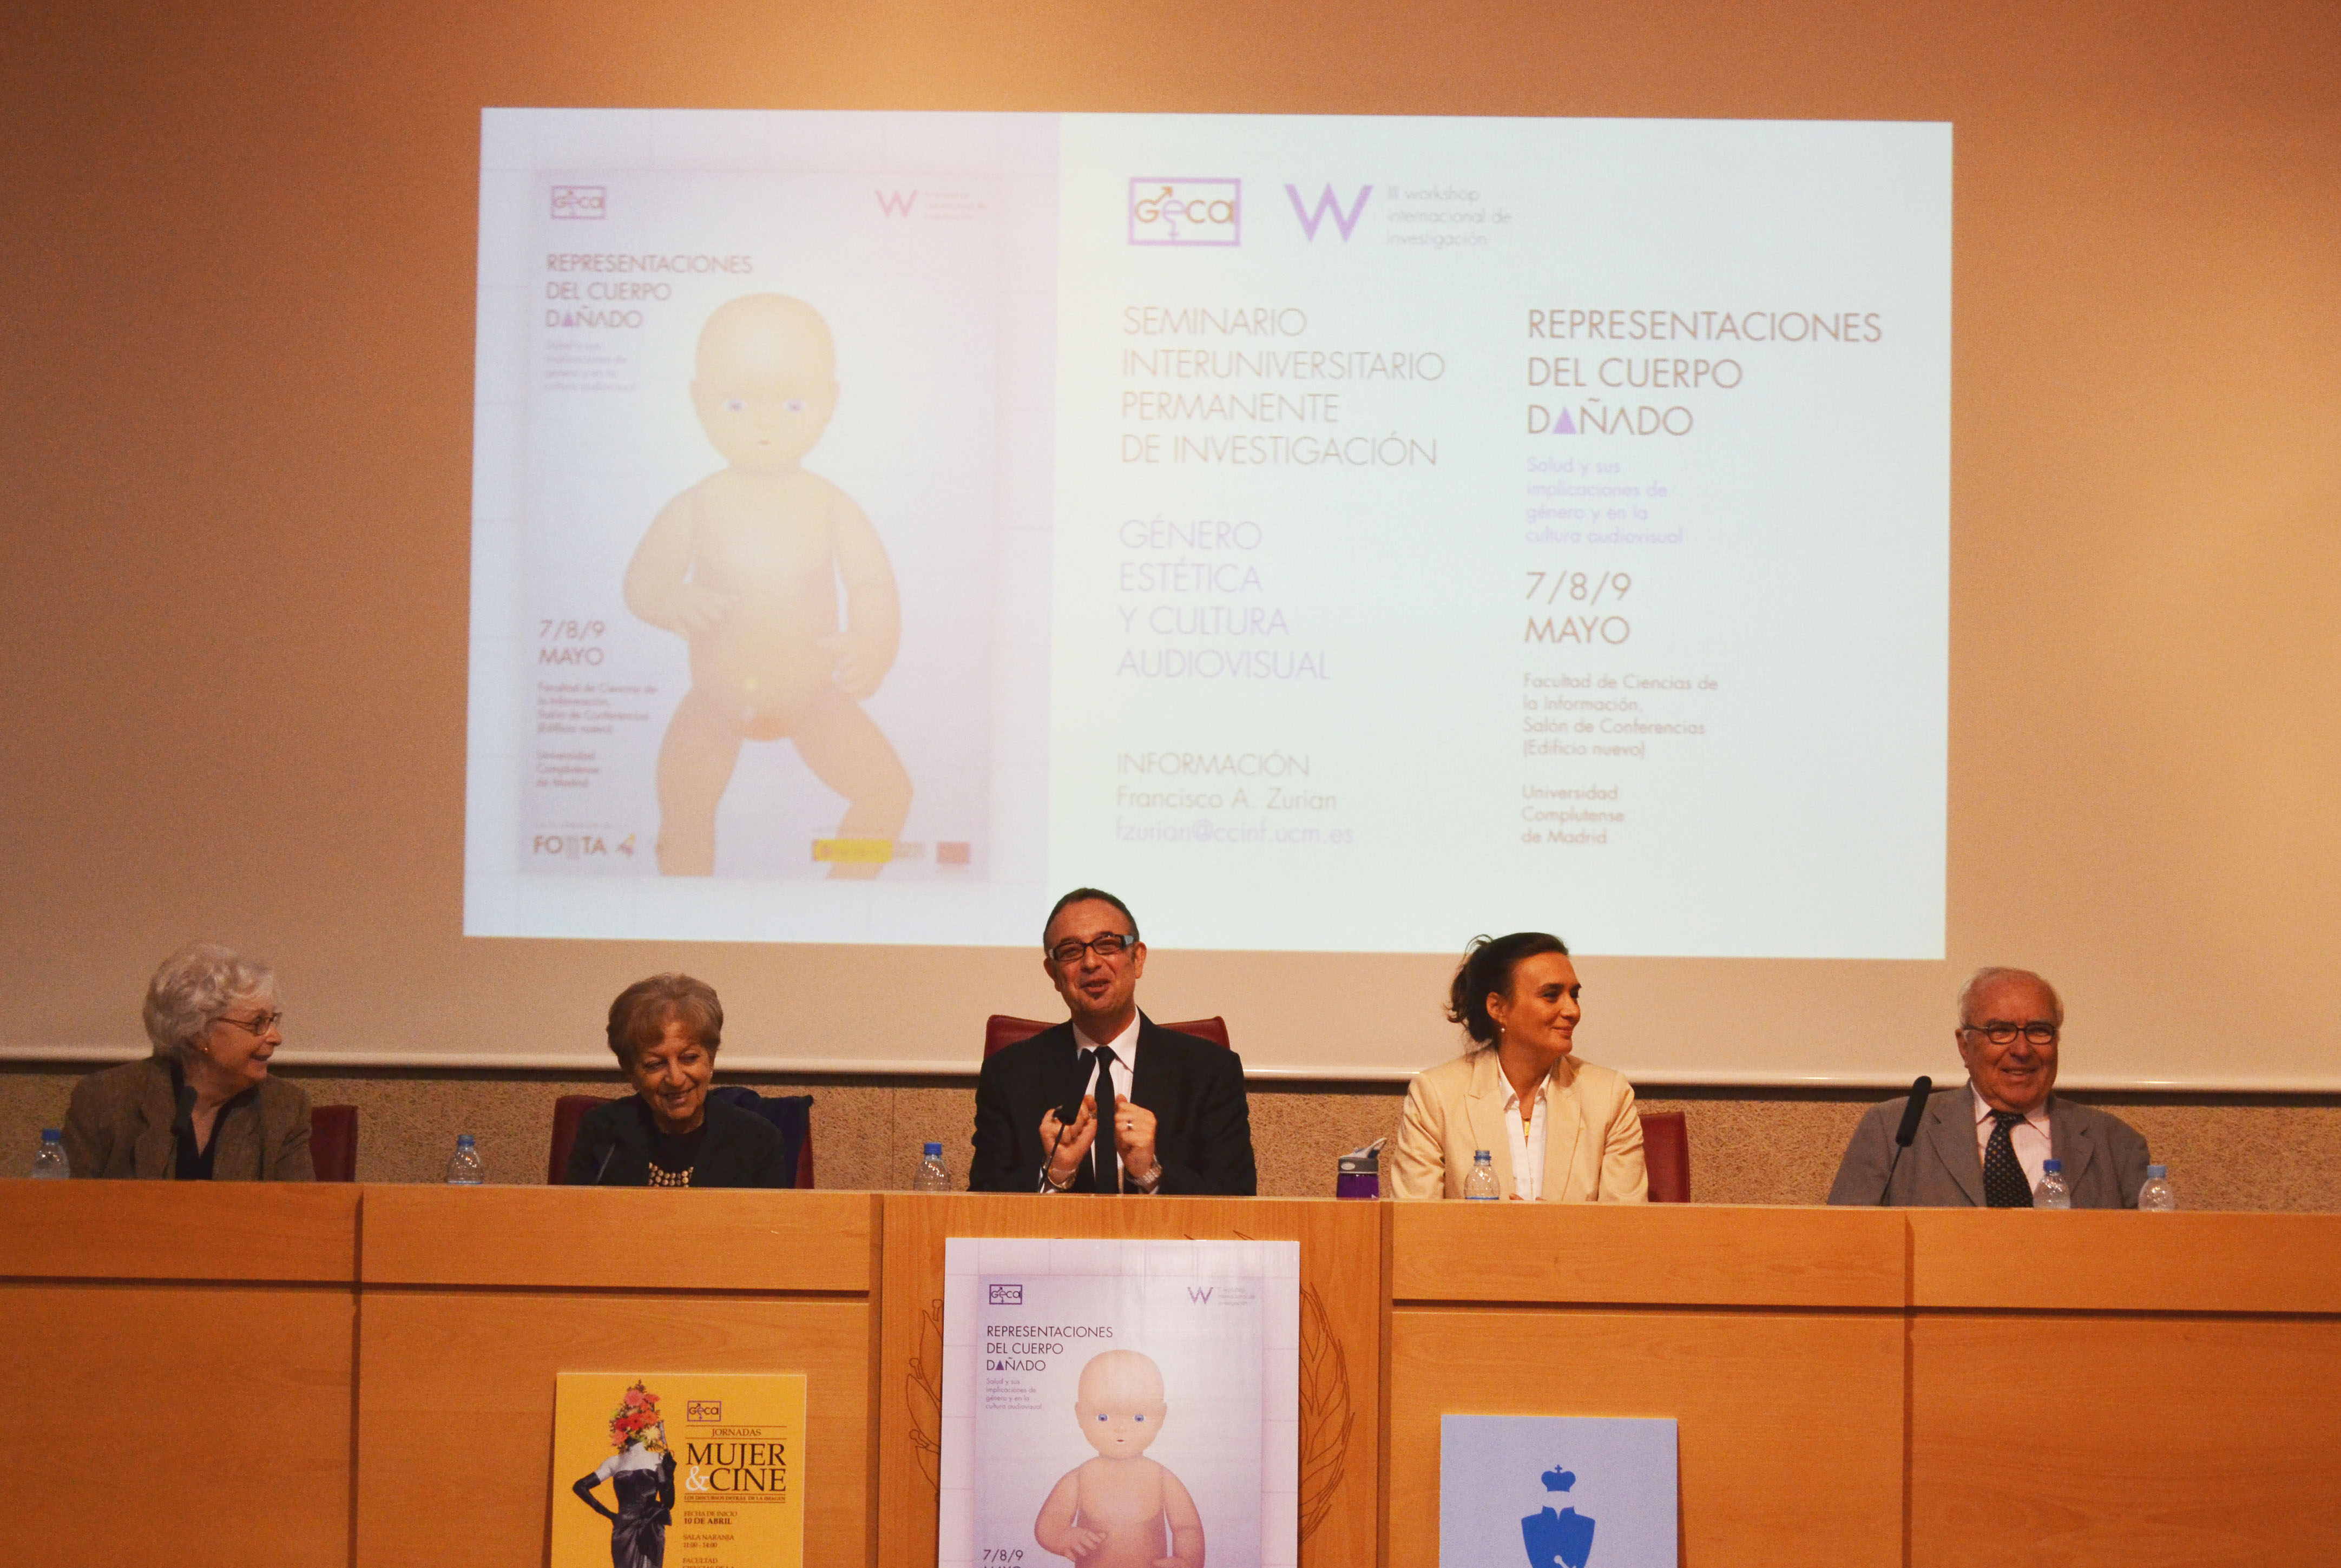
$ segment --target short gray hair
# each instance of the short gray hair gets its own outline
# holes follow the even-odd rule
[[[1987,966],[1979,968],[1970,977],[1959,994],[1957,1005],[1960,1023],[1964,1026],[1969,1022],[1968,1011],[1971,997],[1986,986],[2003,979],[2020,978],[2038,986],[2047,997],[2055,1015],[2054,1021],[2061,1027],[2065,1016],[2063,1004],[2055,987],[2037,972],[2023,968],[2001,966]]]
[[[242,1002],[258,1000],[275,1005],[275,981],[269,967],[222,945],[198,942],[184,947],[163,962],[150,980],[143,1009],[144,1022],[156,1057],[182,1059],[219,1017]]]

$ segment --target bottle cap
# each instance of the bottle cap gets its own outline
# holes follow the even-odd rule
[[[458,1135],[457,1141],[458,1147],[474,1147],[474,1139],[473,1135],[464,1133]]]
[[[2148,1178],[2157,1180],[2167,1178],[2167,1167],[2159,1164],[2150,1164],[2148,1167]]]
[[[61,1130],[55,1128],[44,1128],[41,1132],[41,1141],[45,1143],[56,1142],[61,1142]]]
[[[1475,1162],[1491,1162],[1491,1152],[1483,1149],[1475,1151]]]
[[[2045,1160],[2043,1166],[2044,1173],[2061,1173],[2061,1161],[2054,1158]]]
[[[942,1152],[942,1146],[941,1143],[929,1141],[923,1145],[923,1154],[925,1157],[940,1158]]]

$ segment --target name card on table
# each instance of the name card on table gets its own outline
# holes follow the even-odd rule
[[[1676,1568],[1678,1554],[1677,1424],[1673,1419],[1450,1415],[1441,1416],[1440,1568]]]
[[[801,1568],[803,1558],[805,1377],[802,1374],[682,1374],[679,1373],[558,1374],[555,1417],[551,1568],[647,1568],[674,1561],[712,1567]]]

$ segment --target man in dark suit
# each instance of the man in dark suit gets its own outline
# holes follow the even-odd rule
[[[2059,1160],[2076,1208],[2134,1208],[2147,1173],[2148,1147],[2138,1132],[2116,1116],[2053,1095],[2064,1009],[2053,987],[2041,976],[2021,969],[1989,968],[1977,971],[1961,993],[1957,1044],[1969,1080],[1928,1097],[1913,1145],[1894,1161],[1895,1136],[1908,1100],[1901,1097],[1874,1107],[1864,1116],[1843,1157],[1828,1201],[1835,1204],[1907,1206],[2028,1207],[2047,1158]]]
[[[1207,1040],[1161,1028],[1140,1014],[1134,997],[1147,953],[1126,904],[1101,889],[1081,888],[1061,898],[1044,927],[1044,968],[1071,1013],[1069,1021],[993,1054],[982,1066],[977,1090],[971,1191],[1253,1196],[1258,1188],[1241,1065],[1235,1052]],[[1059,1109],[1079,1097],[1074,1120],[1061,1122]]]

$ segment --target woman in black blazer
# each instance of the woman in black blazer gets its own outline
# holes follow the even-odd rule
[[[635,1090],[633,1097],[599,1107],[583,1118],[565,1176],[571,1185],[723,1187],[784,1187],[793,1183],[780,1130],[761,1116],[708,1095],[723,1021],[721,1003],[712,987],[683,974],[662,974],[629,986],[611,1005],[607,1040]]]

